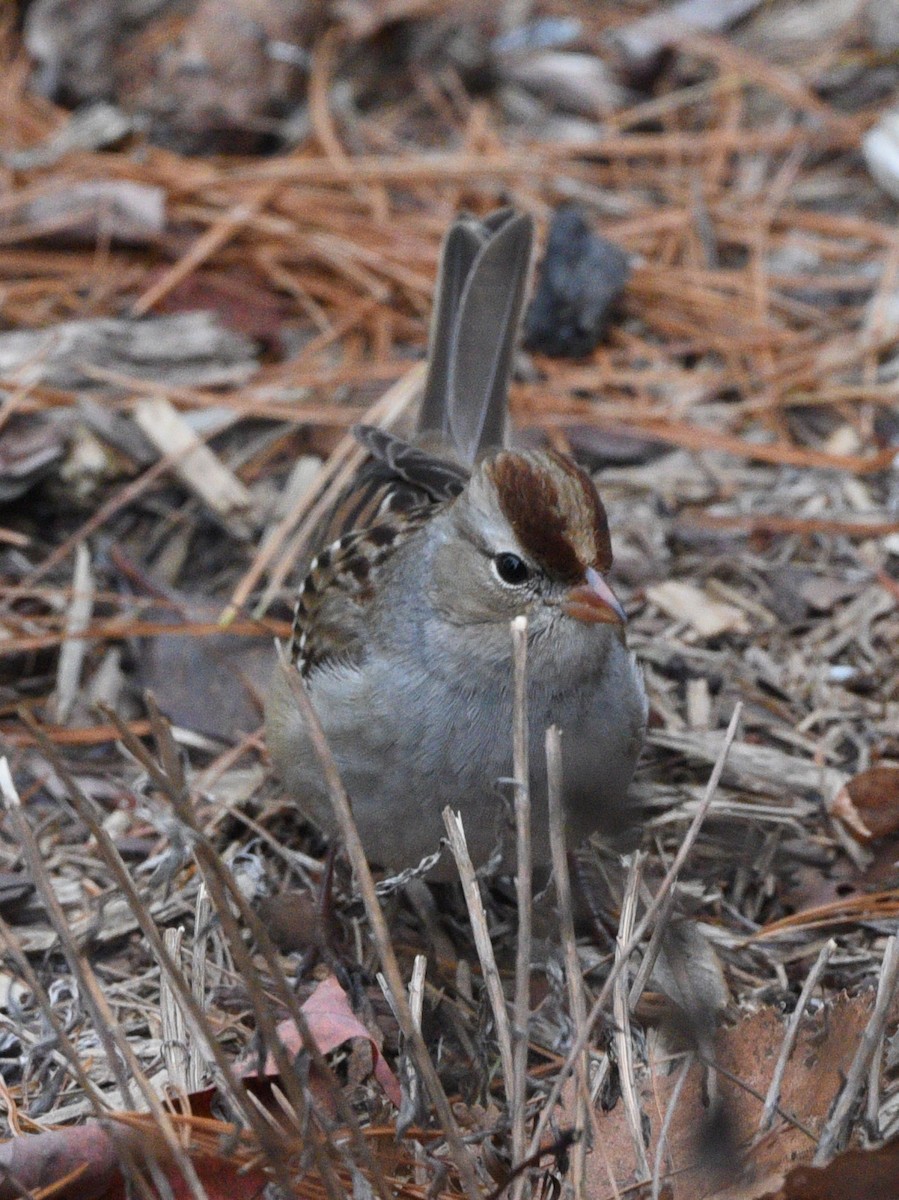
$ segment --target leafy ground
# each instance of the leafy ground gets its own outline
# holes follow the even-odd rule
[[[10,1139],[0,1154],[0,1195],[119,1196],[124,1174],[141,1195],[327,1194],[490,1194],[494,1187],[603,1196],[870,1197],[895,1195],[899,742],[899,271],[895,3],[855,0],[695,5],[682,25],[650,4],[468,5],[464,21],[442,0],[313,6],[231,0],[58,8],[35,0],[4,14],[0,103],[0,747],[8,760],[0,851],[2,1097]],[[629,255],[630,276],[597,348],[575,360],[522,352],[511,394],[519,437],[568,448],[596,473],[614,530],[615,577],[651,694],[651,732],[635,788],[648,808],[641,851],[622,862],[598,846],[578,866],[577,948],[537,924],[530,991],[515,990],[515,892],[502,880],[482,889],[495,960],[477,947],[459,888],[436,895],[416,881],[384,898],[380,933],[364,878],[330,862],[268,772],[259,704],[309,533],[360,456],[346,430],[357,420],[402,427],[414,410],[440,238],[455,213],[512,203],[536,215],[542,245],[552,213],[568,202]],[[501,991],[530,1012],[526,1075]],[[394,1009],[400,979],[418,1016]]]

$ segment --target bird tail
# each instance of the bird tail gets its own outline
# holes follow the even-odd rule
[[[456,219],[445,238],[430,334],[429,365],[419,420],[419,434],[426,438],[432,435],[453,448],[463,463],[471,466],[485,451],[505,444],[508,384],[524,301],[533,240],[533,220],[508,208],[493,213],[482,222],[466,214]]]

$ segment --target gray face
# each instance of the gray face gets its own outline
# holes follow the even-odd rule
[[[577,562],[570,566],[571,551],[567,545],[555,561],[540,561],[523,542],[498,500],[496,488],[488,467],[477,473],[464,493],[432,521],[427,549],[423,538],[412,551],[432,616],[419,633],[434,652],[452,658],[454,671],[464,672],[472,654],[507,674],[511,648],[510,620],[521,614],[528,618],[531,670],[548,672],[564,685],[600,670],[613,642],[622,640],[621,625],[604,625],[575,619],[564,610],[573,589],[583,584],[589,569]],[[588,525],[581,539],[592,556],[596,554],[593,529]],[[558,569],[559,558],[565,568],[563,575]]]

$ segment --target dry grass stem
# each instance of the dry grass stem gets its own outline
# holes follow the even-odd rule
[[[798,1037],[803,1017],[813,993],[836,947],[835,941],[831,938],[823,946],[804,983],[798,1000],[787,1027],[766,1098],[758,1129],[760,1135],[770,1127],[776,1113],[784,1074]]]
[[[546,729],[545,744],[547,767],[547,790],[550,843],[569,1008],[575,1037],[580,1037],[586,1024],[586,999],[575,933],[563,797],[563,776],[560,731],[556,725]],[[575,1109],[575,1129],[579,1135],[572,1149],[572,1179],[576,1197],[582,1195],[587,1148],[588,1111],[590,1100],[588,1052],[586,1048],[575,1063],[576,1104]]]
[[[586,1048],[587,1040],[607,1001],[620,971],[642,939],[650,925],[656,918],[691,851],[716,793],[740,720],[743,705],[738,703],[734,710],[720,750],[701,801],[679,848],[662,882],[628,942],[623,948],[620,962],[617,958],[587,1017],[584,1029],[576,1038],[553,1084],[532,1136],[528,1152],[535,1152],[564,1086],[579,1056]]]
[[[316,713],[300,676],[285,660],[282,651],[281,664],[288,673],[291,689],[311,739],[327,785],[334,812],[364,905],[382,969],[387,979],[399,1025],[435,1108],[451,1154],[469,1200],[478,1200],[479,1187],[473,1161],[463,1141],[445,1093],[420,1031],[414,1026],[399,967],[371,873],[352,813],[351,807]]]
[[[638,1173],[641,1180],[648,1180],[651,1174],[643,1135],[642,1118],[634,1072],[629,998],[630,988],[628,948],[632,943],[644,859],[645,855],[638,851],[626,859],[628,869],[615,946],[616,981],[613,991],[613,1007],[616,1054],[623,1101],[630,1131]]]
[[[84,543],[77,545],[72,586],[72,597],[67,614],[57,670],[54,712],[55,720],[61,724],[65,723],[74,707],[80,682],[81,671],[88,643],[79,636],[84,633],[90,624],[94,608],[95,588],[88,547]]]
[[[694,1060],[692,1054],[687,1053],[670,1096],[660,1130],[653,1163],[651,1200],[660,1200],[663,1180],[663,1165],[670,1131],[682,1092]]]
[[[858,1097],[875,1054],[881,1049],[884,1032],[899,977],[899,938],[895,934],[887,940],[875,1003],[870,1019],[858,1046],[843,1087],[819,1139],[813,1162],[818,1166],[827,1162],[844,1146],[853,1111],[858,1102]]]
[[[474,867],[469,854],[461,816],[446,807],[442,814],[450,846],[462,887],[475,945],[493,1018],[504,1078],[511,1081],[514,1077],[515,1065],[512,1030],[507,1003],[490,936],[487,917]]]
[[[36,840],[22,809],[21,801],[13,781],[7,758],[0,759],[0,790],[17,834],[18,841],[26,856],[34,882],[39,891],[73,975],[77,978],[81,994],[92,1016],[110,1066],[115,1074],[122,1097],[133,1108],[136,1101],[131,1087],[132,1081],[153,1116],[168,1148],[196,1200],[207,1200],[207,1196],[192,1162],[186,1154],[162,1104],[116,1020],[93,971],[73,939],[63,910],[56,897]],[[158,1168],[151,1158],[147,1165],[154,1175],[158,1174]]]
[[[527,617],[517,617],[511,623],[513,653],[513,763],[516,842],[516,904],[518,920],[512,1038],[513,1073],[507,1083],[512,1131],[513,1166],[524,1160],[526,1149],[526,1119],[527,1068],[529,1039],[533,893],[532,876],[529,735],[527,700]],[[511,1192],[513,1200],[520,1200],[527,1182],[523,1174],[514,1180]]]
[[[160,1010],[164,1059],[170,1085],[182,1101],[190,1094],[189,1083],[192,1056],[185,1017],[164,970],[161,971]],[[174,964],[182,964],[183,927],[165,929],[163,936],[164,944]]]
[[[202,882],[198,888],[195,903],[193,941],[191,964],[191,990],[198,1007],[205,1011],[207,1000],[207,956],[210,937],[211,906],[206,885]],[[202,1087],[212,1064],[207,1051],[204,1058],[203,1049],[206,1040],[191,1026],[193,1036],[190,1045],[189,1076],[187,1089],[189,1094],[196,1092]]]

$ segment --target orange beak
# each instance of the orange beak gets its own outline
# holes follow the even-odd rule
[[[563,611],[572,618],[587,623],[601,623],[624,624],[627,619],[625,610],[609,586],[598,572],[593,567],[588,567],[585,576],[585,582],[570,589],[562,605]]]

